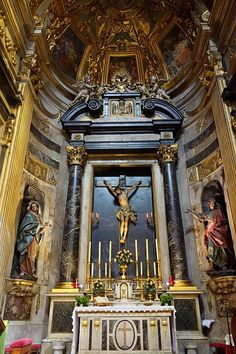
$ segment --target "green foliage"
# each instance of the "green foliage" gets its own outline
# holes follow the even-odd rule
[[[86,295],[79,295],[81,296],[77,296],[75,297],[76,303],[79,307],[81,305],[84,306],[88,306],[89,300],[90,302],[90,297]]]
[[[161,304],[166,304],[170,306],[172,304],[173,296],[172,294],[166,293],[162,293],[159,298],[160,298]]]

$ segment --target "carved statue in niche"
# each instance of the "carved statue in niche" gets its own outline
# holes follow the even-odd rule
[[[119,228],[119,232],[120,242],[121,244],[125,244],[127,238],[129,223],[130,221],[134,223],[136,223],[136,215],[135,211],[133,207],[129,205],[129,196],[128,196],[130,192],[140,186],[142,182],[140,181],[136,183],[131,187],[127,189],[127,188],[120,187],[119,185],[114,188],[112,188],[110,184],[105,180],[104,179],[104,184],[108,189],[118,200],[120,207],[121,208],[117,211],[116,216],[120,223]]]
[[[27,211],[18,228],[16,239],[16,244],[13,264],[12,273],[12,277],[19,277],[25,279],[32,280],[36,280],[36,259],[38,254],[39,248],[44,231],[47,223],[43,224],[40,212],[40,206],[38,202],[31,200],[28,206]]]
[[[207,249],[208,254],[207,259],[209,263],[209,267],[208,271],[222,270],[226,270],[231,268],[234,262],[234,256],[231,248],[229,230],[228,222],[223,212],[217,203],[215,198],[210,198],[207,203],[208,207],[208,211],[205,213],[196,213],[188,208],[186,212],[193,214],[191,215],[201,222],[206,222],[206,225],[204,235],[204,243]]]

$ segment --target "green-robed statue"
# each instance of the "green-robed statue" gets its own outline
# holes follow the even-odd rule
[[[38,251],[38,247],[40,243],[44,230],[48,223],[43,224],[39,210],[40,210],[40,206],[38,202],[31,200],[27,208],[27,212],[19,226],[17,233],[16,242],[16,247],[15,251],[13,268],[12,272],[13,276],[19,275],[21,278],[32,279],[36,278],[36,259]]]

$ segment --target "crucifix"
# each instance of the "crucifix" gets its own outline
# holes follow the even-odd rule
[[[126,242],[128,232],[129,222],[137,223],[136,222],[137,216],[135,211],[133,207],[129,205],[129,193],[134,190],[139,186],[140,186],[142,182],[140,181],[134,184],[132,187],[128,188],[126,186],[126,176],[122,175],[121,175],[119,179],[119,183],[114,189],[105,179],[103,182],[107,188],[118,200],[120,207],[120,209],[116,212],[116,216],[119,222],[119,239],[121,244],[125,244]]]

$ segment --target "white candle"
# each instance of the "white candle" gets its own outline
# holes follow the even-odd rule
[[[89,245],[88,254],[88,263],[90,263],[91,259],[91,241],[89,241]]]
[[[112,241],[110,241],[109,244],[109,263],[111,263],[112,251]]]
[[[156,260],[158,261],[159,260],[159,256],[158,247],[157,239],[155,239],[156,253]]]
[[[94,273],[94,263],[91,263],[91,277],[93,277]]]
[[[149,254],[148,243],[148,239],[146,239],[146,261],[150,260],[149,259]]]
[[[99,242],[98,245],[98,263],[101,263],[101,242]]]
[[[105,277],[107,277],[107,263],[105,261]]]
[[[142,260],[140,263],[140,276],[143,276],[143,269]]]
[[[135,239],[135,260],[138,261],[138,246],[137,239]]]
[[[157,274],[156,271],[156,263],[154,260],[153,265],[153,272],[155,278]]]

